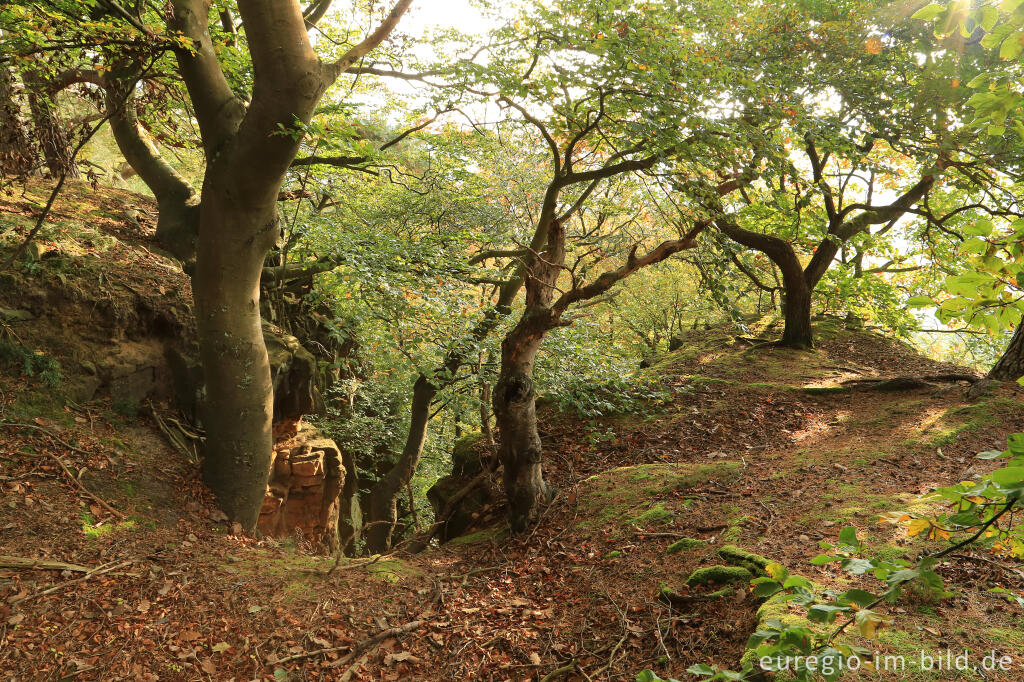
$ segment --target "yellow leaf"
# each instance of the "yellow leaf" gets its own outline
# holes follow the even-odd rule
[[[933,540],[942,539],[948,540],[951,536],[950,532],[945,529],[938,526],[933,526],[930,531],[929,537]]]
[[[907,537],[915,537],[925,530],[931,525],[929,521],[924,519],[914,519],[907,525]]]

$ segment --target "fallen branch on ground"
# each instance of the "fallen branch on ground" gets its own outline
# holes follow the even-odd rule
[[[373,636],[352,644],[323,648],[292,655],[275,661],[275,666],[290,662],[323,654],[342,651],[347,649],[351,650],[347,655],[331,663],[326,667],[339,667],[347,663],[367,649],[390,637],[396,637],[414,630],[420,627],[423,621],[417,620],[392,628],[385,629]]]
[[[334,562],[331,568],[324,573],[325,576],[330,576],[337,570],[346,570],[368,566],[378,562],[386,556],[382,554],[376,556],[368,560],[345,565],[342,567],[339,566],[343,554],[339,548]],[[320,571],[317,570],[308,572],[315,572],[319,573]]]
[[[95,501],[115,516],[121,519],[127,519],[126,515],[113,507],[104,500],[87,489],[70,470],[59,457],[51,453],[45,453],[58,464],[71,482],[83,493]],[[71,445],[48,430],[42,427],[15,422],[0,422],[0,426],[34,429],[42,432],[65,447],[88,456],[92,456],[92,454]]]
[[[665,590],[660,593],[658,599],[663,602],[673,606],[690,606],[695,603],[701,602],[716,601],[722,599],[722,595],[715,596],[708,594],[698,594],[694,595],[686,594]]]
[[[110,563],[102,565],[91,570],[81,577],[66,582],[20,598],[16,597],[9,600],[11,604],[16,604],[52,594],[100,575],[106,574],[129,565],[135,561],[134,559],[114,563]]]
[[[0,568],[17,568],[35,570],[64,570],[76,572],[87,573],[95,569],[94,568],[60,561],[20,557],[4,555],[0,555]]]
[[[552,682],[552,681],[576,671],[578,667],[577,661],[573,660],[568,664],[554,670],[542,678],[540,682]]]
[[[195,465],[200,464],[200,457],[195,442],[201,440],[201,436],[188,430],[177,420],[170,418],[165,421],[150,401],[149,408],[151,413],[159,428],[165,437],[170,443],[186,460]],[[168,420],[174,424],[174,428],[167,424]]]

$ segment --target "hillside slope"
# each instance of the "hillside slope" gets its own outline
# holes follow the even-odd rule
[[[794,617],[783,609],[762,609],[741,583],[732,588],[684,583],[694,570],[723,564],[723,547],[736,546],[778,562],[826,587],[842,588],[848,581],[834,566],[811,567],[820,540],[835,541],[843,525],[856,525],[875,552],[897,557],[915,555],[928,543],[878,521],[880,513],[921,506],[921,494],[988,469],[973,454],[1003,445],[1007,433],[1024,430],[1021,392],[1014,386],[994,386],[989,394],[969,400],[965,383],[942,381],[896,391],[851,390],[843,381],[902,375],[931,375],[964,371],[932,362],[899,343],[825,321],[818,350],[809,353],[754,346],[721,330],[695,331],[646,371],[670,388],[672,398],[641,413],[584,421],[546,409],[541,414],[547,468],[560,493],[528,537],[509,539],[499,522],[420,555],[343,561],[329,574],[334,559],[315,555],[301,542],[248,538],[226,523],[199,481],[196,466],[167,445],[148,410],[118,395],[119,385],[103,378],[102,359],[134,347],[141,354],[153,338],[187,334],[188,278],[147,244],[146,224],[122,205],[146,206],[139,197],[74,186],[58,206],[59,222],[45,233],[52,254],[4,275],[0,309],[31,313],[5,316],[0,394],[0,598],[0,671],[5,679],[154,680],[244,679],[485,680],[565,679],[624,680],[646,667],[680,678],[694,662],[736,667],[747,639],[767,613]],[[956,596],[939,602],[916,597],[889,609],[896,621],[874,642],[852,640],[886,655],[948,650],[1020,656],[1024,643],[1022,612],[984,594],[991,586],[1021,587],[1014,574],[967,553],[939,569]],[[31,205],[8,195],[0,206],[4,253],[28,227]],[[908,663],[906,671],[879,673],[878,679],[984,679],[974,672],[921,671]],[[10,556],[65,564],[16,566]],[[1024,679],[1023,660],[1016,660],[1006,679]],[[658,599],[663,587],[693,600]],[[17,357],[17,347],[44,353]],[[158,396],[156,413],[169,414]]]

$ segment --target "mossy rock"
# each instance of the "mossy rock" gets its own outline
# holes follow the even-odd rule
[[[772,562],[768,559],[764,557],[753,553],[734,545],[725,545],[717,550],[718,555],[729,564],[745,568],[754,575],[760,577],[767,575],[767,566]]]
[[[690,587],[706,584],[727,585],[740,582],[747,583],[754,578],[753,572],[742,566],[722,565],[717,565],[696,569],[687,579],[685,584]]]
[[[482,471],[482,465],[479,446],[485,438],[480,431],[473,431],[456,440],[453,446],[452,453],[453,475],[458,476],[474,476]]]
[[[669,545],[666,549],[666,554],[673,554],[683,551],[687,551],[699,548],[705,546],[707,543],[703,540],[691,538],[682,538]]]
[[[496,527],[486,529],[452,538],[449,542],[452,545],[466,545],[484,543],[505,539],[509,537],[508,529]]]

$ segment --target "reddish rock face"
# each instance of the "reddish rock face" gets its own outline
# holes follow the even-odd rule
[[[275,443],[273,464],[266,494],[258,522],[258,529],[267,536],[278,538],[293,536],[298,529],[305,539],[333,552],[337,548],[338,538],[339,496],[345,480],[345,473],[340,452],[333,440],[326,438],[311,426],[299,423],[295,431]]]

